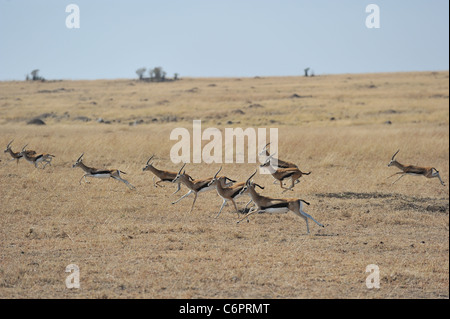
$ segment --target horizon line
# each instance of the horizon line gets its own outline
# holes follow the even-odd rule
[[[307,76],[303,75],[270,75],[238,76],[190,76],[180,77],[175,81],[179,81],[183,79],[235,79],[246,78],[246,79],[265,78],[298,77],[302,78],[307,77],[334,76],[344,75],[385,74],[408,73],[447,72],[449,72],[449,69],[442,69],[438,70],[434,69],[424,70],[400,71],[388,71],[366,72],[359,72],[337,73],[328,73],[316,74]],[[10,79],[0,80],[0,82],[48,82],[71,81],[97,81],[101,80],[105,81],[112,80],[110,81],[127,80],[135,80],[140,81],[138,77],[129,78],[121,77],[112,77],[110,78],[78,78],[72,79],[68,78],[54,79],[49,79],[43,78],[43,80],[26,80]],[[166,82],[170,82],[174,81],[172,78],[168,78],[168,81],[155,81],[155,83]]]

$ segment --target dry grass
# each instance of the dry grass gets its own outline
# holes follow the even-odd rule
[[[22,82],[0,82],[0,146],[14,138],[14,151],[28,142],[30,148],[57,155],[52,164],[42,171],[23,161],[16,165],[3,153],[0,164],[0,298],[449,298],[449,189],[437,180],[407,176],[394,185],[386,178],[397,170],[387,167],[390,157],[399,147],[398,161],[438,168],[444,181],[449,182],[449,143],[448,72],[326,76],[312,78],[186,79],[172,83],[141,83],[129,80],[104,81]],[[156,166],[176,171],[179,166],[170,162],[169,153],[174,142],[168,139],[174,127],[192,128],[192,119],[201,119],[204,127],[278,127],[280,158],[296,162],[303,171],[312,171],[311,175],[303,177],[293,192],[284,195],[268,175],[257,175],[254,180],[266,186],[263,193],[275,197],[300,197],[312,203],[306,210],[326,227],[321,229],[310,222],[311,234],[307,236],[304,221],[293,215],[253,215],[248,223],[235,224],[237,217],[229,204],[215,220],[221,201],[215,192],[200,194],[193,213],[187,214],[193,198],[186,199],[175,205],[169,204],[185,191],[173,196],[174,186],[167,184],[165,188],[153,188],[151,173],[142,171],[148,156],[157,153]],[[137,191],[128,190],[124,184],[111,180],[92,180],[90,184],[78,184],[83,171],[70,167],[83,151],[87,165],[122,169]],[[239,181],[245,180],[255,169],[255,164],[225,164],[222,172]],[[73,262],[80,267],[81,289],[67,289],[65,267]],[[366,268],[371,263],[380,267],[381,289],[366,289]],[[187,171],[196,178],[211,176],[220,164],[208,165],[188,164]],[[44,126],[25,125],[27,120],[46,113]],[[92,119],[86,123],[78,120],[79,115]],[[97,123],[99,116],[112,124]],[[238,203],[241,207],[248,199],[243,197]],[[128,124],[136,120],[143,122],[136,126]]]

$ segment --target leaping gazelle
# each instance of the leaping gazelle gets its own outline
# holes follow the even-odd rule
[[[16,152],[12,151],[11,146],[11,145],[14,140],[11,140],[4,151],[4,153],[9,153],[12,158],[11,161],[16,160],[17,165],[18,164],[20,159],[23,158],[23,155],[21,155],[21,152]],[[36,152],[32,150],[27,150],[27,154],[31,156],[36,154]]]
[[[222,168],[222,166],[216,173],[213,178],[209,183],[208,186],[215,186],[218,194],[223,200],[222,205],[216,217],[217,219],[228,200],[232,202],[237,213],[239,218],[239,211],[236,204],[235,200],[242,195],[241,191],[245,186],[245,182],[236,183],[230,186],[223,186],[228,182],[226,181],[236,182],[224,176],[217,177]],[[246,207],[251,203],[251,199],[247,204]]]
[[[411,165],[404,165],[395,160],[395,156],[397,155],[400,150],[396,150],[398,151],[392,156],[390,163],[389,161],[388,167],[395,166],[401,170],[401,172],[398,172],[388,177],[389,178],[401,174],[399,178],[392,183],[393,184],[399,180],[406,175],[423,176],[429,178],[433,178],[438,177],[442,185],[445,186],[445,184],[442,180],[436,168],[432,167],[422,167]]]
[[[183,169],[187,163],[184,163],[174,180],[171,182],[175,183],[182,182],[188,189],[189,187],[190,191],[171,204],[175,204],[179,202],[179,201],[193,193],[195,196],[189,213],[191,213],[194,207],[198,194],[198,193],[205,192],[210,190],[215,189],[215,186],[209,184],[213,178],[213,177],[208,178],[204,179],[197,179],[191,180]],[[231,179],[225,178],[232,183],[233,182]],[[229,184],[224,185],[228,186]]]
[[[35,168],[38,168],[38,164],[41,163],[42,165],[42,170],[43,168],[44,170],[47,165],[51,165],[52,158],[56,156],[51,154],[45,153],[37,155],[36,154],[35,156],[36,152],[32,151],[32,152],[28,151],[25,149],[28,144],[23,147],[21,153],[20,151],[20,155],[24,157],[28,162],[34,164]]]
[[[146,171],[150,171],[155,175],[153,178],[153,182],[155,187],[159,187],[158,186],[162,187],[164,186],[159,184],[162,182],[172,182],[177,176],[177,172],[172,172],[158,169],[153,166],[153,162],[150,163],[154,156],[154,153],[148,160],[145,167],[141,170]],[[181,186],[180,187],[181,181],[177,182],[177,188],[175,192],[171,195],[177,194],[176,193],[180,190]],[[155,183],[155,177],[158,177],[160,180]],[[190,176],[186,174],[188,178],[192,181],[193,180]]]
[[[247,193],[252,199],[256,206],[252,208],[248,214],[237,222],[239,223],[243,220],[248,218],[249,215],[256,213],[264,212],[273,213],[285,213],[291,211],[296,215],[303,218],[305,220],[307,228],[307,233],[310,233],[309,228],[308,219],[312,220],[321,227],[325,226],[317,221],[310,215],[303,211],[303,203],[309,205],[311,204],[302,199],[279,199],[263,196],[256,192],[255,187],[260,187],[258,188],[264,189],[265,188],[251,181],[252,177],[256,174],[256,170],[249,178],[246,182],[245,186],[240,193],[244,194]]]
[[[293,190],[295,184],[299,183],[302,176],[311,174],[311,172],[303,172],[297,167],[279,168],[275,168],[271,165],[274,154],[269,156],[264,164],[260,165],[260,167],[268,167],[271,174],[274,178],[276,183],[277,181],[280,183],[280,187],[285,190],[283,191],[289,190]],[[283,187],[283,181],[291,177],[291,187]]]
[[[126,184],[129,189],[135,189],[135,187],[126,180],[121,177],[121,174],[127,174],[121,170],[115,169],[109,169],[111,170],[106,169],[102,170],[91,167],[86,166],[82,161],[83,153],[72,166],[74,168],[79,167],[86,172],[81,178],[79,182],[81,185],[81,181],[84,177],[85,183],[90,183],[86,179],[86,177],[101,178],[112,178],[116,180],[120,181]]]

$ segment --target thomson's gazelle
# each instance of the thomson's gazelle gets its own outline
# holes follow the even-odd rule
[[[153,166],[153,162],[149,162],[153,159],[154,155],[152,155],[148,160],[145,167],[141,170],[146,171],[150,171],[155,175],[153,178],[153,182],[155,187],[159,187],[158,186],[162,187],[164,186],[159,184],[162,182],[171,182],[177,177],[177,173],[158,169]],[[177,182],[177,189],[172,195],[177,193],[180,189],[180,186],[181,182]],[[155,176],[159,178],[160,180],[155,183]],[[193,180],[190,176],[186,174],[189,179]]]
[[[227,183],[227,179],[232,182],[236,181],[231,180],[224,176],[217,177],[222,168],[222,166],[216,173],[213,178],[209,183],[208,186],[215,186],[218,194],[223,200],[222,205],[216,217],[217,218],[228,201],[232,202],[237,213],[239,218],[239,211],[236,204],[235,200],[242,195],[241,191],[245,185],[245,182],[237,183],[230,186],[223,186]],[[246,206],[247,207],[251,200]]]
[[[388,177],[389,178],[396,175],[400,174],[401,176],[391,184],[393,184],[406,175],[420,176],[424,176],[428,178],[433,178],[438,177],[441,183],[441,184],[445,186],[445,184],[442,180],[436,168],[432,167],[422,167],[411,165],[404,165],[400,163],[393,158],[398,154],[399,150],[392,156],[390,163],[389,161],[388,167],[395,166],[401,170],[401,172],[398,172]]]
[[[173,183],[181,182],[188,188],[190,189],[189,192],[184,195],[177,200],[171,203],[176,205],[179,201],[193,193],[195,196],[189,213],[192,212],[195,203],[198,195],[198,193],[205,192],[211,190],[215,188],[215,186],[209,184],[213,178],[213,177],[208,178],[204,179],[196,179],[192,180],[183,170],[186,164],[186,162],[181,168],[177,174],[177,175],[173,181]],[[232,180],[228,179],[230,182],[234,182]]]
[[[308,219],[312,220],[320,226],[325,227],[321,223],[317,222],[312,216],[303,211],[303,203],[310,205],[310,204],[302,199],[279,199],[263,196],[259,194],[254,190],[256,186],[262,189],[265,188],[261,186],[252,182],[251,179],[256,173],[256,171],[246,182],[245,186],[240,193],[244,194],[247,193],[251,198],[256,205],[256,207],[252,208],[248,214],[240,220],[239,219],[238,223],[243,220],[247,218],[251,214],[263,212],[274,213],[285,213],[291,211],[296,215],[303,218],[305,220],[307,228],[307,232],[310,233],[309,228]]]
[[[20,151],[20,155],[24,157],[27,161],[33,164],[37,168],[38,168],[38,164],[41,163],[44,170],[47,165],[51,165],[52,158],[56,156],[54,155],[46,153],[37,155],[36,156],[34,151],[30,152],[25,149],[28,144],[23,147],[21,153]],[[34,152],[34,154],[31,153]]]
[[[79,182],[81,185],[81,181],[84,177],[85,183],[90,183],[86,179],[86,177],[101,178],[112,178],[116,180],[120,181],[124,183],[131,189],[135,189],[136,188],[126,180],[121,177],[121,174],[126,174],[126,173],[117,169],[104,169],[104,170],[86,166],[82,161],[83,153],[72,166],[74,168],[79,167],[86,172],[81,178]]]
[[[274,179],[280,183],[280,187],[285,190],[293,190],[294,185],[300,182],[300,177],[311,174],[311,172],[307,172],[307,173],[300,171],[300,169],[296,167],[282,168],[273,168],[271,165],[273,155],[270,155],[264,164],[260,165],[260,167],[268,167],[269,170]],[[283,186],[283,181],[291,177],[291,186],[287,188]]]
[[[12,151],[11,146],[11,145],[14,140],[13,140],[9,142],[5,150],[4,149],[4,153],[9,153],[12,158],[11,161],[16,160],[17,165],[18,164],[20,159],[23,158],[23,155],[21,155],[21,152],[16,152]],[[26,150],[27,154],[31,156],[32,155],[36,154],[36,152],[31,150]]]

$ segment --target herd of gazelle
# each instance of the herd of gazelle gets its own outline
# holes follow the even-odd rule
[[[238,216],[238,223],[255,213],[265,212],[270,213],[285,213],[290,211],[305,220],[308,234],[309,230],[308,218],[324,228],[324,226],[303,210],[303,204],[311,205],[303,199],[291,198],[271,198],[257,193],[255,188],[265,189],[252,181],[256,171],[244,182],[239,183],[225,176],[218,176],[222,167],[212,177],[204,179],[194,179],[184,171],[186,162],[177,173],[158,169],[150,161],[154,158],[153,154],[147,161],[143,171],[150,171],[154,174],[153,181],[155,187],[163,187],[162,182],[168,182],[177,184],[177,189],[172,195],[178,193],[182,183],[190,190],[171,204],[175,204],[194,193],[194,198],[189,214],[193,210],[198,194],[206,191],[215,189],[223,201],[216,218],[219,216],[227,202],[231,201]],[[308,175],[312,172],[305,173],[301,171],[296,164],[275,158],[268,151],[269,142],[261,152],[260,156],[266,155],[266,161],[259,167],[269,167],[271,175],[275,178],[274,184],[280,182],[280,186],[284,191],[293,190],[302,175]],[[128,188],[133,189],[136,188],[120,175],[126,173],[117,169],[97,169],[83,164],[83,153],[71,167],[79,167],[86,173],[81,177],[79,184],[84,179],[88,183],[86,177],[99,178],[111,178],[125,183]],[[441,184],[445,186],[436,167],[422,167],[411,165],[404,165],[395,160],[398,151],[392,157],[387,167],[395,166],[401,170],[387,178],[397,175],[401,175],[393,184],[406,175],[423,176],[430,178],[439,178]],[[51,162],[54,155],[44,153],[38,154],[32,150],[27,150],[25,145],[20,152],[14,152],[11,147],[13,139],[7,146],[4,152],[9,154],[18,164],[21,157],[33,164],[37,169],[39,162],[44,170]],[[243,218],[239,218],[240,213],[235,200],[246,193],[251,199],[245,207],[244,212],[252,201],[254,205]],[[291,179],[291,187],[283,187],[283,180]],[[155,182],[155,177],[160,179]],[[276,163],[275,168],[272,163]]]

